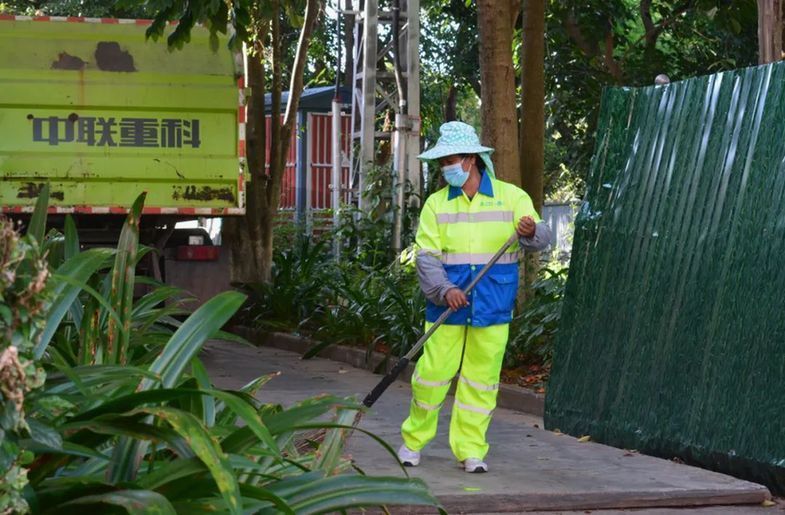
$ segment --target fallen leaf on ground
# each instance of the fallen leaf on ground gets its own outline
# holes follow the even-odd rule
[[[766,507],[770,507],[778,505],[777,504],[777,503],[771,500],[765,500],[762,502],[762,506]]]
[[[577,439],[579,441],[577,442],[583,443],[588,442],[592,439],[591,438],[589,435],[585,435]]]

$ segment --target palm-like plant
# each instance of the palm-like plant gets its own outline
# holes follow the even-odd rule
[[[181,323],[174,318],[180,308],[161,304],[175,292],[161,285],[151,284],[151,292],[134,300],[135,267],[144,250],[139,247],[138,230],[143,196],[130,211],[117,249],[93,249],[81,252],[72,222],[67,223],[64,233],[43,238],[43,216],[39,210],[31,223],[31,232],[41,239],[54,269],[51,287],[56,294],[45,325],[38,333],[35,354],[49,370],[46,385],[26,398],[31,431],[19,445],[36,456],[29,467],[28,502],[35,512],[45,513],[111,509],[135,513],[192,513],[202,511],[237,513],[318,513],[384,504],[437,504],[420,480],[404,478],[371,478],[356,472],[342,455],[343,436],[359,406],[352,400],[329,397],[309,399],[287,409],[257,401],[255,395],[268,378],[259,378],[238,392],[214,389],[198,354],[207,339],[214,337],[245,301],[245,295],[229,291],[210,300]],[[302,433],[319,428],[329,429],[324,441],[302,446]]]

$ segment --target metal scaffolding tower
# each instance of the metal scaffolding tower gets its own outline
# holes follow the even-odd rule
[[[352,132],[351,187],[357,207],[361,210],[367,207],[362,194],[365,190],[367,171],[374,163],[379,140],[391,138],[393,153],[394,203],[396,207],[394,246],[396,251],[400,251],[404,193],[403,188],[406,181],[411,182],[416,192],[420,190],[420,164],[416,157],[420,151],[420,82],[419,43],[420,35],[419,16],[420,0],[382,0],[382,8],[379,0],[360,0],[358,9],[349,12],[355,16],[354,33],[354,64],[352,106]],[[382,114],[390,108],[395,114],[395,126],[392,133],[382,131]]]

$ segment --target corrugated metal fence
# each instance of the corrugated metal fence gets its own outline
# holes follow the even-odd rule
[[[593,440],[698,464],[765,483],[780,493],[785,492],[785,315],[785,201],[785,62],[781,62],[654,87],[610,90],[604,94],[586,200],[577,219],[573,256],[546,403],[546,425],[576,435],[591,435]]]

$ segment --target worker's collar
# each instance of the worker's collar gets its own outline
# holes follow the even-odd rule
[[[481,181],[477,192],[489,197],[494,197],[492,182],[490,175],[483,171],[481,174]],[[462,195],[463,191],[461,187],[449,186],[448,201],[453,199]]]

